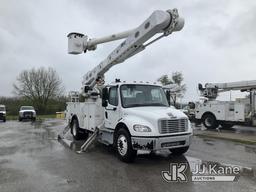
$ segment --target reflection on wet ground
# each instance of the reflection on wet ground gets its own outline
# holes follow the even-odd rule
[[[217,129],[211,129],[213,130],[209,129],[207,130],[202,124],[200,125],[194,126],[196,125],[192,124],[193,125],[193,129],[196,130],[205,130],[215,132],[232,133],[238,134],[249,135],[255,135],[256,138],[256,127],[243,126],[237,125],[236,125],[232,128],[227,129],[227,128],[218,127]]]
[[[205,138],[194,137],[189,151],[183,156],[178,157],[174,156],[168,151],[164,151],[152,153],[141,151],[138,152],[138,157],[134,164],[126,164],[118,160],[113,149],[109,147],[96,142],[89,148],[88,152],[81,154],[76,153],[80,148],[84,141],[74,141],[70,133],[66,135],[64,140],[60,141],[57,140],[57,134],[64,128],[65,124],[62,120],[49,120],[42,122],[24,122],[10,121],[6,123],[0,123],[0,192],[21,191],[91,191],[130,191],[171,191],[209,191],[256,191],[256,146]],[[222,183],[221,185],[214,183],[190,182],[185,184],[177,183],[168,183],[163,180],[160,173],[169,169],[170,163],[187,163],[189,166],[185,174],[189,175],[198,165],[201,169],[205,165],[217,165],[217,167],[238,166],[241,171],[240,177],[236,183]]]

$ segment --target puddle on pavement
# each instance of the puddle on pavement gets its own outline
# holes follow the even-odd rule
[[[202,125],[198,125],[192,124],[192,128],[195,130],[207,131],[212,132],[218,132],[233,133],[238,134],[251,135],[255,135],[256,137],[256,127],[242,126],[236,126],[233,128],[227,129],[220,127],[219,127],[216,129],[207,129]]]
[[[80,151],[81,146],[82,146],[85,141],[75,141],[67,139],[63,138],[65,139],[58,139],[59,143],[61,143],[63,146],[68,148],[75,152]]]
[[[49,122],[43,121],[37,121],[35,122],[29,122],[29,125],[34,129],[27,129],[27,126],[22,126],[26,128],[25,129],[26,133],[34,135],[37,137],[38,137],[43,140],[57,140],[57,136],[55,131],[51,130],[56,128],[54,126],[61,125],[60,122],[50,121]]]

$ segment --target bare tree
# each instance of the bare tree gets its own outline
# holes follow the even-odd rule
[[[13,85],[14,89],[14,93],[15,93],[20,96],[26,97],[27,99],[31,100],[34,105],[39,111],[39,112],[44,113],[48,103],[49,99],[54,98],[61,96],[64,90],[63,85],[62,87],[62,82],[57,73],[53,68],[49,68],[47,69],[42,67],[38,69],[25,70],[21,72],[17,78],[17,82]]]

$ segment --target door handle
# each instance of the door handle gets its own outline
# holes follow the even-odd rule
[[[118,109],[115,107],[114,108],[110,109],[112,108],[106,108],[106,110],[110,110],[115,111]]]

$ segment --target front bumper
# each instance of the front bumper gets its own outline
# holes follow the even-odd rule
[[[139,137],[133,136],[131,137],[132,145],[133,149],[138,150],[159,150],[176,148],[189,146],[191,142],[192,133],[185,133],[187,134],[182,134],[169,136],[149,137]]]
[[[21,114],[20,113],[20,118],[25,119],[32,119],[36,118],[36,115],[33,113],[32,113],[28,112],[30,113],[26,112]]]

